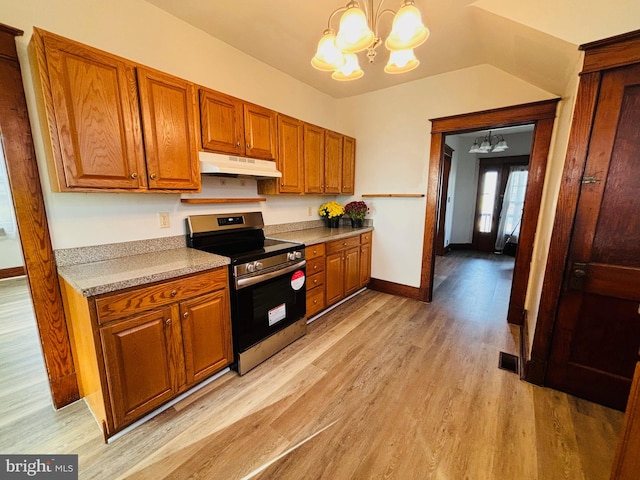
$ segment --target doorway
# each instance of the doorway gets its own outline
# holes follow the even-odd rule
[[[497,128],[530,124],[534,125],[534,131],[530,157],[530,174],[525,196],[526,200],[522,218],[519,246],[516,257],[507,318],[508,322],[521,325],[524,323],[524,306],[535,233],[542,195],[542,191],[558,99],[544,101],[468,114],[432,119],[431,146],[423,247],[421,284],[419,290],[419,298],[426,302],[432,301],[435,260],[436,220],[439,194],[438,187],[442,169],[442,155],[446,136],[471,132],[482,129]]]

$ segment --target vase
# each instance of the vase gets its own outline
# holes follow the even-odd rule
[[[352,228],[362,228],[363,226],[364,219],[360,218],[352,218],[351,220],[351,224]]]
[[[340,218],[342,217],[335,217],[331,218],[327,218],[327,226],[330,228],[339,228],[340,224]]]

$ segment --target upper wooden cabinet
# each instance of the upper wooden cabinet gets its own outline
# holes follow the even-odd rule
[[[343,136],[342,174],[342,185],[341,194],[354,194],[355,190],[355,153],[356,139],[348,136]]]
[[[325,134],[325,156],[324,167],[325,171],[324,176],[325,180],[324,193],[333,194],[337,194],[341,193],[342,187],[343,141],[343,135],[332,131],[327,130]]]
[[[325,158],[325,130],[320,127],[305,123],[304,128],[304,171],[305,193],[324,193],[324,180],[325,170],[324,166]]]
[[[121,191],[193,191],[200,188],[199,167],[197,156],[195,101],[195,87],[189,82],[150,70],[121,58],[36,28],[32,43],[39,71],[36,79],[39,83],[49,131],[52,188],[59,191],[102,191],[106,189]]]
[[[282,178],[258,179],[258,193],[263,194],[272,194],[287,193],[302,194],[304,190],[303,135],[303,122],[294,118],[279,114],[277,115],[278,147],[277,163],[278,169],[282,174]]]
[[[276,112],[260,106],[248,103],[231,96],[205,88],[200,88],[200,108],[202,147],[206,150],[275,161],[277,152],[276,136],[277,132],[276,119]]]
[[[148,185],[150,189],[171,190],[191,190],[198,189],[200,184],[200,175],[198,165],[198,153],[195,120],[196,89],[193,84],[184,80],[142,67],[138,67],[137,72],[147,166]]]

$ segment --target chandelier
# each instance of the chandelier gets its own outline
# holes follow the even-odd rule
[[[468,153],[487,153],[491,152],[496,153],[505,151],[509,148],[503,135],[492,135],[490,130],[488,135],[477,137],[471,147]]]
[[[328,24],[318,44],[317,51],[311,62],[312,66],[318,70],[332,72],[332,78],[341,81],[355,80],[365,75],[360,67],[356,53],[366,50],[369,63],[373,63],[377,54],[376,49],[383,43],[378,33],[379,21],[384,14],[394,15],[391,31],[384,44],[390,53],[389,60],[383,71],[392,74],[405,73],[416,68],[420,63],[412,50],[426,41],[429,35],[429,31],[422,22],[420,11],[414,6],[414,0],[403,0],[400,9],[396,12],[389,9],[381,9],[385,0],[380,0],[375,11],[373,7],[374,0],[363,0],[364,10],[360,8],[359,1],[349,1],[346,6],[334,10],[329,17]],[[337,34],[330,26],[335,14],[344,12],[341,17]]]

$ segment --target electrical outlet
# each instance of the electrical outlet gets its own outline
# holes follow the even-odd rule
[[[312,216],[312,208],[314,207],[309,206],[308,209],[308,216]]]
[[[169,228],[170,226],[170,222],[169,213],[167,212],[161,212],[158,214],[159,218],[160,228]]]

